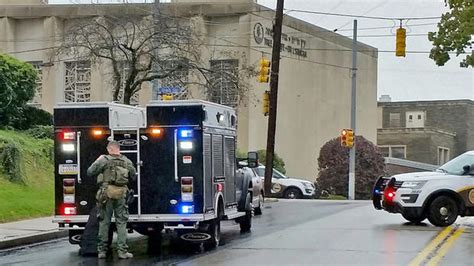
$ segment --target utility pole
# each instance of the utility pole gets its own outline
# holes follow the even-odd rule
[[[278,0],[277,3],[275,22],[273,28],[273,36],[272,59],[271,65],[270,88],[270,103],[268,123],[267,139],[265,173],[265,182],[264,180],[265,195],[270,195],[271,193],[272,176],[275,140],[276,124],[278,91],[279,69],[280,61],[281,41],[283,17],[284,0]]]
[[[356,136],[356,85],[357,63],[357,20],[354,20],[353,29],[353,34],[352,57],[352,79],[351,102],[351,128],[353,131],[354,136]],[[354,141],[354,146],[350,149],[349,164],[349,175],[348,200],[355,200],[355,165],[356,145],[356,141]]]

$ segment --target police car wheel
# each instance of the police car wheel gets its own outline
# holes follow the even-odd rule
[[[298,199],[302,198],[302,193],[299,189],[292,187],[291,187],[287,189],[284,194],[284,198],[289,199]]]
[[[455,222],[458,216],[458,207],[456,201],[450,197],[446,196],[439,196],[433,200],[429,206],[429,210],[428,219],[433,225],[442,227],[451,225]]]
[[[411,215],[404,213],[402,213],[402,216],[408,221],[412,223],[417,224],[421,222],[426,219],[426,215],[422,214],[423,215]]]

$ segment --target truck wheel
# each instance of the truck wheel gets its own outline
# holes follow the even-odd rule
[[[263,192],[261,192],[261,194],[259,196],[258,206],[254,209],[254,214],[257,215],[262,215],[262,211],[264,206],[264,199]]]
[[[421,216],[415,215],[409,215],[405,213],[402,213],[402,216],[407,220],[412,223],[417,224],[418,224],[427,218],[425,214],[419,215]]]
[[[220,204],[219,203],[219,207],[218,216],[209,224],[208,231],[208,232],[211,237],[205,244],[204,242],[204,248],[206,249],[210,249],[218,247],[220,242],[221,236],[221,222],[220,224],[223,214],[223,210]]]
[[[162,240],[162,236],[161,232],[156,232],[154,233],[149,233],[148,236],[148,248],[147,250],[148,254],[153,254],[151,255],[159,254],[161,250]]]
[[[240,228],[242,233],[249,232],[251,228],[252,222],[252,205],[251,207],[252,196],[250,192],[248,192],[247,195],[245,209],[245,214],[240,221]]]
[[[297,188],[291,187],[287,189],[286,190],[284,194],[284,198],[289,199],[297,199],[302,198],[302,192]]]
[[[429,205],[428,214],[428,219],[433,225],[442,227],[451,225],[455,222],[458,216],[458,207],[456,201],[450,197],[446,196],[439,196],[433,200],[433,202]]]
[[[79,245],[81,243],[82,237],[82,236],[84,232],[83,230],[69,230],[69,242],[70,244]]]

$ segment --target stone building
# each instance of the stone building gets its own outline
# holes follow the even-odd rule
[[[377,143],[386,157],[392,157],[436,165],[440,165],[457,156],[469,150],[474,150],[474,102],[471,100],[442,100],[438,101],[387,102],[378,102],[379,116],[377,136]]]
[[[351,39],[290,16],[285,16],[283,31],[283,48],[280,72],[276,143],[276,152],[284,159],[288,175],[314,180],[317,175],[317,160],[321,145],[338,136],[341,129],[350,127],[351,67]],[[0,51],[32,63],[40,72],[39,90],[34,101],[36,106],[51,112],[55,103],[67,101],[108,101],[112,100],[110,76],[106,71],[107,67],[63,57],[51,59],[53,55],[53,48],[61,44],[65,30],[75,19],[102,16],[150,15],[153,11],[153,4],[88,4],[50,5],[44,0],[13,1],[0,0]],[[162,11],[178,16],[192,18],[196,21],[201,31],[205,33],[205,44],[203,48],[203,60],[209,62],[209,67],[237,69],[243,68],[245,64],[257,65],[263,53],[270,59],[272,41],[271,32],[274,11],[248,0],[237,0],[232,2],[177,0],[161,5]],[[375,143],[377,119],[377,49],[358,42],[358,81],[357,133]],[[238,106],[238,148],[242,151],[262,149],[266,147],[267,117],[262,114],[261,99],[263,92],[268,89],[268,84],[257,83],[256,78],[248,78],[249,88],[247,101]],[[142,106],[156,97],[156,89],[150,84],[144,84],[136,101]],[[228,93],[230,82],[221,81],[220,92]],[[192,97],[216,100],[194,91]],[[231,96],[223,104],[236,105]]]

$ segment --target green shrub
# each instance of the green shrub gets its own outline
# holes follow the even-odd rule
[[[26,106],[21,108],[20,115],[14,118],[12,122],[13,127],[17,129],[24,130],[30,129],[36,126],[51,126],[53,121],[52,115],[46,111],[30,106]]]
[[[6,142],[0,149],[0,164],[3,169],[4,173],[9,177],[9,181],[16,183],[25,183],[22,177],[21,160],[21,156],[20,151],[17,145],[13,142]]]
[[[54,137],[54,133],[53,126],[46,125],[48,126],[42,125],[36,125],[31,128],[27,130],[26,131],[27,134],[35,138],[40,139],[53,139]]]
[[[285,163],[282,158],[277,155],[279,154],[274,153],[273,166],[273,168],[284,174],[286,174]],[[266,150],[258,150],[257,152],[259,156],[259,162],[264,165],[266,164]]]

